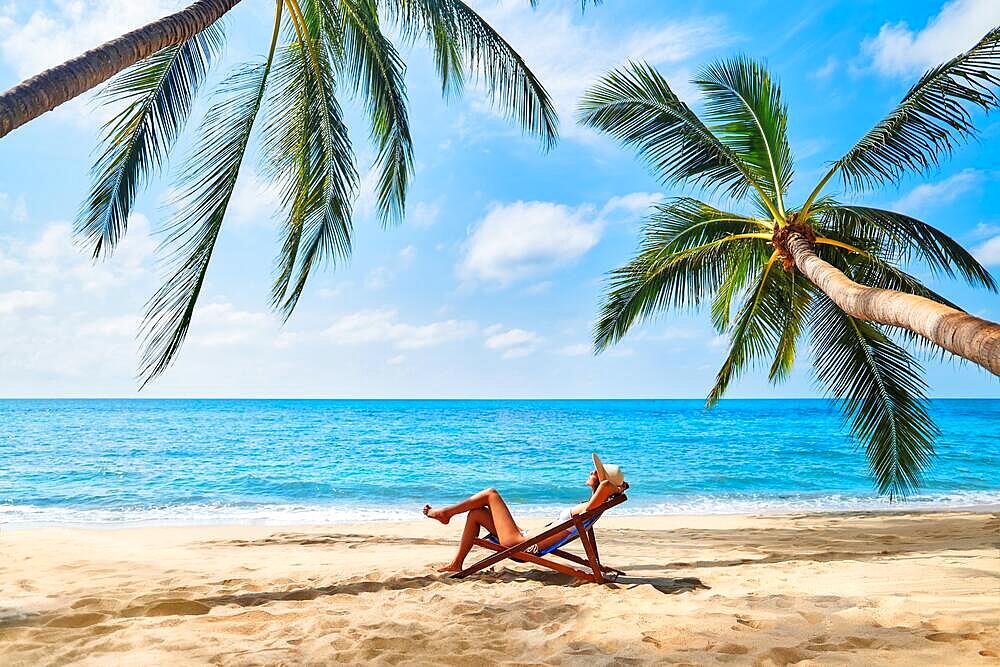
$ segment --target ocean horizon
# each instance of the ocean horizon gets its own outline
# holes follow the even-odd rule
[[[489,485],[499,489],[517,515],[546,516],[588,496],[583,484],[590,469],[590,453],[597,450],[607,462],[621,463],[632,488],[622,514],[731,514],[860,510],[939,509],[1000,504],[1000,399],[935,399],[930,408],[941,430],[935,459],[915,494],[891,504],[875,492],[863,453],[851,442],[831,402],[821,399],[729,399],[707,412],[699,399],[0,399],[0,524],[5,527],[236,524],[314,524],[417,519],[423,503],[447,504]]]

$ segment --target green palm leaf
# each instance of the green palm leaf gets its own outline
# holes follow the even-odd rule
[[[784,378],[790,370],[794,359],[795,346],[811,296],[804,281],[787,272],[773,258],[752,268],[757,270],[750,289],[746,290],[744,302],[733,321],[730,333],[730,348],[705,404],[710,407],[718,402],[733,381],[739,377],[747,367],[756,361],[773,355],[770,374],[772,380]]]
[[[140,376],[143,386],[164,372],[176,355],[186,337],[221,226],[234,189],[256,117],[263,99],[273,52],[264,63],[240,66],[220,87],[217,101],[207,112],[200,128],[201,139],[182,177],[183,188],[177,202],[179,213],[171,225],[163,246],[168,251],[172,272],[164,284],[149,301],[143,326],[143,354]]]
[[[123,72],[110,82],[101,95],[103,102],[111,105],[126,104],[122,110],[104,125],[103,149],[92,170],[93,182],[89,195],[77,218],[76,232],[91,249],[93,257],[110,256],[126,231],[128,218],[137,193],[160,169],[190,114],[194,98],[211,64],[221,49],[223,34],[220,24],[215,24],[182,44],[160,51]]]
[[[866,239],[871,246],[889,253],[890,260],[897,263],[908,263],[916,259],[926,263],[933,273],[951,277],[962,276],[969,284],[997,291],[997,284],[987,269],[956,241],[943,232],[920,220],[895,212],[874,208],[858,206],[825,205],[818,209],[820,227],[832,233],[849,236],[855,239]]]
[[[705,93],[705,110],[709,129],[748,165],[756,181],[763,184],[770,198],[776,204],[780,217],[784,216],[783,198],[791,183],[793,172],[791,153],[786,134],[787,120],[787,107],[781,102],[780,87],[771,81],[770,75],[762,64],[742,57],[715,62],[701,70],[693,82]]]
[[[750,219],[721,211],[696,200],[681,198],[659,204],[644,228],[644,238],[636,258],[610,274],[608,294],[595,330],[595,348],[601,350],[621,339],[635,322],[672,307],[685,308],[694,307],[719,289],[728,276],[727,270],[736,258],[753,251],[754,246],[764,246],[761,240],[737,237],[760,232],[758,223]]]
[[[909,353],[886,336],[879,325],[855,319],[844,313],[824,295],[818,295],[809,314],[816,376],[829,395],[835,399],[854,437],[863,445],[880,493],[887,493],[892,497],[905,495],[919,483],[921,473],[933,456],[933,442],[939,432],[928,414],[924,383],[919,365]]]
[[[396,49],[381,31],[376,0],[338,0],[342,39],[342,69],[354,91],[365,100],[371,124],[371,133],[377,147],[375,166],[379,173],[377,198],[380,216],[385,223],[401,222],[404,213],[406,192],[413,165],[412,143],[409,126],[404,77],[405,66]]]
[[[458,27],[456,14],[452,0],[383,0],[388,16],[407,43],[412,43],[421,38],[425,38],[431,51],[442,85],[442,92],[446,95],[460,92],[464,86],[465,74],[461,46],[457,38]]]
[[[466,60],[470,72],[482,78],[491,101],[529,132],[540,138],[545,149],[553,147],[558,137],[558,118],[548,93],[517,52],[494,28],[462,0],[451,0],[455,11],[457,32],[456,36]]]
[[[467,76],[479,77],[484,81],[492,102],[530,133],[540,137],[545,148],[550,148],[556,142],[558,119],[550,98],[543,86],[513,47],[475,11],[461,0],[382,0],[392,19],[409,42],[423,35],[431,47],[445,93],[460,91]]]
[[[1000,106],[1000,98],[994,89],[1000,84],[1000,28],[994,28],[971,49],[926,72],[904,97],[899,105],[865,135],[850,151],[834,164],[831,174],[839,168],[845,185],[858,189],[870,188],[888,182],[895,183],[910,170],[923,173],[938,165],[942,156],[950,154],[957,144],[974,136],[976,131],[966,104],[989,111]]]
[[[276,280],[272,292],[272,303],[288,319],[302,294],[312,268],[327,262],[345,259],[351,251],[351,204],[357,184],[354,155],[339,105],[334,95],[335,81],[330,58],[312,59],[306,52],[311,48],[314,53],[328,53],[337,47],[329,42],[330,32],[323,27],[326,18],[319,3],[310,1],[304,10],[306,44],[296,41],[279,53],[270,85],[262,152],[272,178],[281,185],[285,207],[288,211],[285,240],[279,254]]]
[[[710,131],[689,107],[674,94],[667,82],[652,66],[638,63],[631,63],[609,73],[587,91],[580,102],[579,120],[583,124],[616,137],[624,143],[635,148],[643,160],[656,171],[664,183],[686,182],[723,191],[736,198],[742,198],[752,188],[757,189],[765,200],[763,185],[757,182],[749,166],[737,154]]]

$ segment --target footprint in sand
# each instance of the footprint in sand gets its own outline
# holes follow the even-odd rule
[[[753,664],[773,664],[783,667],[807,660],[813,657],[811,653],[792,647],[777,647],[760,654],[759,659]]]
[[[76,600],[71,606],[72,609],[92,609],[96,610],[111,609],[117,607],[117,601],[113,599],[94,597],[87,597]]]
[[[85,612],[81,613],[60,615],[53,618],[45,624],[47,627],[58,628],[83,628],[100,623],[108,618],[108,614],[93,612]]]
[[[726,643],[710,648],[713,652],[731,655],[744,655],[749,653],[749,647],[740,644],[730,643]]]
[[[964,633],[964,634],[945,632],[939,632],[926,635],[925,638],[931,641],[938,642],[954,643],[966,640],[976,640],[982,636],[978,633]]]
[[[129,617],[147,617],[177,615],[198,615],[207,614],[211,609],[203,603],[185,599],[165,599],[146,605],[131,607],[122,611],[122,616]]]
[[[754,619],[738,615],[736,618],[736,622],[741,626],[755,630],[759,629],[763,627],[763,623]],[[738,627],[739,626],[734,626],[734,629]]]

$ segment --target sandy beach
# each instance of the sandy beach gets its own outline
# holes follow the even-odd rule
[[[460,528],[432,522],[283,527],[238,526],[7,530],[0,543],[0,662],[5,665],[296,664],[354,663],[487,665],[496,664],[826,664],[971,665],[1000,663],[1000,515],[988,512],[935,512],[686,517],[605,518],[598,533],[603,560],[628,572],[613,586],[577,585],[562,575],[509,563],[466,581],[448,580],[430,569],[450,557]]]

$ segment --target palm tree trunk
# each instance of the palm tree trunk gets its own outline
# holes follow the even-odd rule
[[[241,0],[199,0],[183,10],[165,17],[115,39],[25,81],[0,95],[0,137],[46,112],[96,86],[128,67],[167,47],[182,43],[214,23]]]
[[[1000,325],[923,297],[896,291],[866,286],[856,283],[835,267],[817,256],[810,241],[794,231],[787,236],[787,247],[798,269],[846,313],[857,318],[904,328],[921,336],[956,355],[971,361],[1000,376]]]

